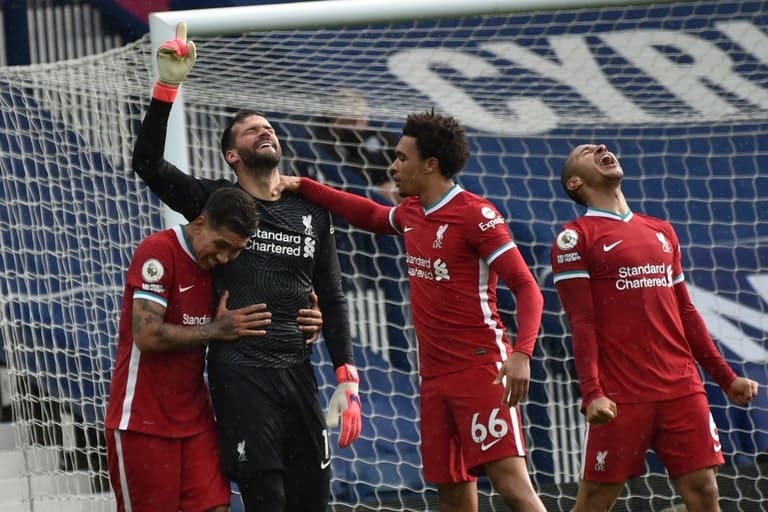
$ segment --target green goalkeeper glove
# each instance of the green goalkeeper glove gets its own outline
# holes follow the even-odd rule
[[[164,42],[157,51],[157,60],[159,79],[154,88],[153,97],[162,101],[171,102],[175,100],[180,84],[189,74],[196,60],[196,47],[193,41],[187,41],[187,26],[185,22],[181,22],[177,24],[175,39]]]

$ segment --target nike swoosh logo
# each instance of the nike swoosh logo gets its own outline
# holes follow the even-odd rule
[[[481,451],[486,451],[496,444],[502,440],[502,438],[498,438],[493,441],[487,444],[483,443],[480,447]]]
[[[619,241],[613,243],[609,245],[603,245],[603,250],[604,252],[608,252],[623,242],[623,240],[619,240]]]
[[[192,285],[184,287],[180,286],[179,287],[179,292],[182,293],[183,293],[189,290],[195,286],[196,285]]]
[[[331,460],[329,459],[325,461],[321,461],[320,468],[323,469],[327,468],[331,463]]]
[[[405,228],[404,226],[404,232],[408,232],[414,229],[415,228],[406,226]]]

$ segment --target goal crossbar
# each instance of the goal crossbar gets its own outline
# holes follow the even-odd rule
[[[263,30],[281,30],[340,26],[364,23],[392,22],[440,17],[445,18],[551,10],[671,3],[670,0],[443,0],[364,0],[325,0],[235,7],[157,12],[150,14],[150,29],[153,40],[165,40],[179,22],[187,22],[189,35],[215,35]]]

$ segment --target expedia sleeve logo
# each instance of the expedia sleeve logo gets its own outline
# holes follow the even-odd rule
[[[500,216],[498,214],[494,209],[487,206],[484,206],[481,211],[481,213],[484,218],[489,219],[487,222],[480,222],[478,225],[479,229],[484,232],[494,228],[499,225],[505,223],[504,219]]]

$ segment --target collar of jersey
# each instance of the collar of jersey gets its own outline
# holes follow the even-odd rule
[[[446,204],[457,195],[463,191],[463,189],[459,184],[454,184],[441,198],[432,205],[424,208],[425,215],[428,215],[439,209]]]
[[[609,218],[621,221],[627,222],[631,220],[633,216],[633,213],[630,209],[625,215],[620,215],[610,211],[594,208],[589,207],[586,212],[585,216],[593,216]]]
[[[173,227],[175,233],[179,244],[182,248],[193,261],[197,261],[192,251],[192,249],[186,237],[185,237],[182,225],[178,225]]]

